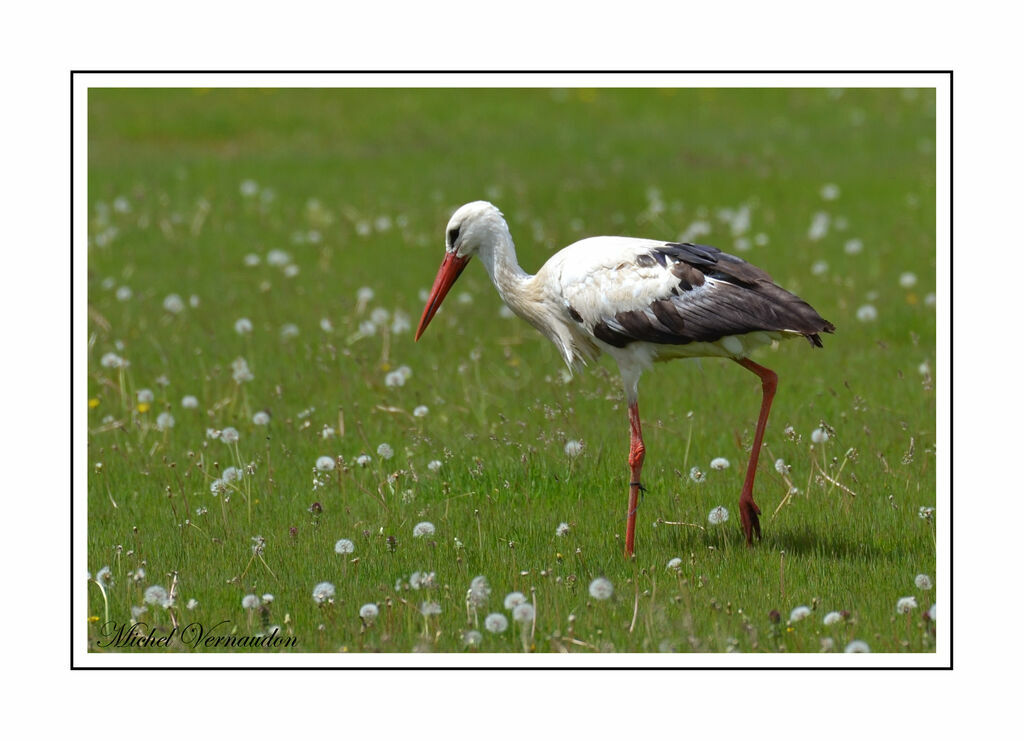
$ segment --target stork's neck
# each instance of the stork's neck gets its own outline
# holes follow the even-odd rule
[[[515,311],[520,314],[525,298],[523,294],[529,281],[533,277],[524,271],[518,263],[513,241],[506,225],[502,223],[493,225],[490,231],[489,238],[482,243],[478,251],[479,258],[503,300]]]

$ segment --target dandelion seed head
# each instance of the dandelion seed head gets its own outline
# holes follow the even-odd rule
[[[515,621],[525,625],[533,622],[535,615],[535,610],[532,604],[528,602],[523,602],[516,606],[512,611],[512,616]]]
[[[319,456],[316,461],[315,466],[318,471],[325,472],[331,471],[335,469],[335,460],[329,456]]]
[[[517,606],[527,601],[523,593],[516,591],[506,595],[503,603],[506,610],[512,610]]]
[[[172,314],[179,314],[184,310],[185,306],[184,302],[178,294],[173,293],[166,296],[163,301],[163,308],[168,312]]]
[[[118,301],[124,302],[130,300],[132,297],[133,293],[131,288],[127,286],[120,286],[117,290],[115,295]]]
[[[334,547],[335,553],[341,555],[353,553],[355,549],[354,543],[351,540],[344,538],[337,540]]]
[[[165,588],[159,585],[152,585],[145,590],[143,599],[146,604],[164,606],[168,601],[168,594]]]
[[[902,288],[907,289],[914,287],[917,282],[917,276],[912,272],[903,272],[899,277],[899,284]]]
[[[829,434],[824,428],[818,427],[813,430],[811,434],[811,441],[816,444],[823,444],[829,440]]]
[[[433,535],[436,530],[434,525],[428,521],[423,521],[415,525],[413,529],[413,537],[421,537]]]
[[[918,574],[915,578],[914,582],[917,587],[922,590],[931,590],[933,585],[931,578],[926,574]]]
[[[267,264],[274,267],[280,267],[282,268],[290,264],[292,259],[289,253],[280,249],[272,249],[267,253],[266,260]]]
[[[569,524],[565,522],[562,522],[556,527],[555,534],[558,537],[563,537],[570,532],[570,528]]]
[[[394,454],[393,448],[387,443],[381,443],[377,448],[377,455],[383,459],[388,460],[392,458]]]
[[[372,460],[370,456],[365,454],[360,454],[354,461],[361,467],[366,467]]]
[[[333,584],[329,582],[320,582],[314,588],[312,594],[313,599],[316,604],[323,604],[328,601],[333,599],[335,592],[335,588]]]
[[[712,525],[717,525],[726,522],[729,517],[729,511],[723,506],[719,505],[711,510],[708,515],[708,522]]]
[[[400,387],[404,385],[406,380],[405,376],[397,371],[391,371],[386,374],[385,379],[385,385],[392,388],[396,387]]]
[[[583,451],[583,444],[577,440],[570,440],[565,443],[564,450],[565,454],[571,458],[576,457]]]
[[[253,328],[252,322],[247,317],[242,317],[235,321],[234,328],[237,334],[243,335],[250,334]]]
[[[413,416],[419,418],[425,417],[429,412],[429,408],[424,405],[419,405],[413,409]]]
[[[848,643],[844,651],[846,653],[870,653],[871,651],[869,645],[862,640],[854,640]]]
[[[103,355],[100,362],[103,367],[110,368],[118,368],[125,367],[129,364],[121,357],[113,352],[108,352]]]
[[[361,606],[359,610],[359,614],[362,619],[368,622],[375,620],[379,614],[379,610],[376,604],[372,603],[368,603]]]
[[[163,412],[156,417],[156,428],[161,431],[168,430],[174,427],[175,421],[173,415],[168,412]]]
[[[254,594],[248,594],[243,597],[241,604],[244,609],[256,609],[260,606],[261,602],[260,598]]]
[[[824,616],[823,621],[824,626],[829,626],[841,622],[843,619],[842,613],[835,611],[831,611]]]
[[[705,482],[706,478],[705,474],[696,466],[691,468],[689,474],[689,478],[695,483],[700,484]]]
[[[228,483],[239,480],[243,477],[243,472],[235,466],[230,466],[223,469],[221,478]]]
[[[487,616],[484,621],[485,629],[492,633],[498,634],[504,632],[508,627],[508,620],[502,613],[492,613]]]
[[[468,630],[463,637],[463,644],[467,647],[474,647],[479,646],[482,642],[482,636],[480,632],[476,630]]]
[[[790,622],[797,622],[807,617],[811,614],[811,610],[808,606],[802,605],[796,607],[791,611],[790,618]]]
[[[240,437],[238,430],[233,427],[227,427],[220,431],[219,438],[226,444],[237,443]]]
[[[434,459],[428,462],[427,467],[431,472],[435,472],[439,471],[442,466],[442,461]]]
[[[467,599],[473,607],[481,607],[485,604],[491,593],[491,588],[486,577],[482,575],[479,575],[472,580],[467,595]]]
[[[264,426],[269,424],[270,420],[270,416],[268,412],[264,411],[257,411],[253,416],[252,420],[253,424],[260,426]]]
[[[666,567],[669,571],[670,570],[678,572],[681,571],[682,565],[682,559],[678,557],[674,557],[667,562]]]
[[[424,617],[441,614],[442,610],[439,603],[432,601],[424,601],[420,607],[420,612]]]
[[[187,395],[182,398],[181,402],[181,406],[186,409],[197,409],[199,405],[198,399],[192,395]]]
[[[729,468],[730,464],[729,460],[725,458],[721,457],[715,457],[710,463],[710,468],[714,470],[724,470]]]
[[[878,316],[877,308],[871,304],[864,304],[857,309],[856,314],[857,319],[862,322],[868,322],[875,321]]]
[[[141,404],[148,403],[152,403],[154,400],[154,395],[152,391],[147,388],[139,389],[136,393],[137,402]]]
[[[589,593],[594,599],[601,600],[608,600],[612,595],[614,590],[611,581],[603,577],[598,577],[591,582],[588,589]]]
[[[95,581],[107,588],[111,587],[114,582],[113,576],[109,566],[104,566],[98,571],[94,577]]]
[[[896,606],[896,612],[899,614],[907,614],[918,607],[918,605],[915,597],[911,596],[903,597],[898,600]]]

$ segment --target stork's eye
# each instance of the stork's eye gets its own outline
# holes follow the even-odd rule
[[[450,245],[454,246],[455,243],[459,235],[460,227],[457,226],[449,230],[448,236]]]

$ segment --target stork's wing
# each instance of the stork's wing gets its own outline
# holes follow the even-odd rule
[[[617,259],[605,259],[614,252],[610,243],[600,245],[608,254],[581,270],[563,270],[561,287],[568,314],[575,321],[583,325],[599,340],[619,348],[635,341],[679,345],[694,342],[713,342],[727,336],[760,331],[799,333],[820,347],[819,332],[831,332],[835,329],[806,302],[775,284],[767,273],[741,259],[708,246],[685,243],[660,243],[643,240],[618,240]]]

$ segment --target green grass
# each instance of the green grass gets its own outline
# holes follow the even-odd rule
[[[275,625],[298,640],[292,651],[463,651],[466,630],[479,629],[482,651],[524,651],[518,624],[497,636],[483,629],[483,618],[517,590],[536,604],[536,621],[524,644],[534,651],[820,651],[864,639],[874,651],[934,651],[934,625],[924,616],[935,595],[914,586],[916,574],[935,576],[935,526],[918,509],[935,505],[935,395],[922,363],[935,367],[935,243],[934,96],[930,91],[862,90],[93,90],[89,97],[89,569],[112,568],[113,587],[89,586],[90,649],[99,651],[104,619],[124,622],[152,584],[175,589],[175,607],[149,606],[143,620],[165,632],[176,620],[249,636]],[[523,322],[499,317],[500,302],[479,266],[469,268],[422,340],[389,329],[396,312],[415,324],[442,254],[444,225],[455,206],[481,197],[505,211],[524,267],[532,272],[555,250],[586,235],[619,234],[676,239],[697,221],[711,227],[699,240],[741,254],[810,302],[838,328],[820,351],[795,341],[756,356],[781,376],[755,492],[763,513],[764,541],[745,549],[735,508],[760,397],[756,378],[719,359],[670,363],[643,377],[640,402],[648,451],[635,561],[622,557],[628,474],[628,426],[617,372],[608,359],[568,381],[555,349]],[[476,620],[467,616],[466,591],[480,573],[494,590]],[[223,500],[209,491],[225,466],[255,467]],[[600,575],[616,587],[608,601],[591,599],[587,586]],[[750,227],[735,236],[724,216],[749,207]],[[315,605],[312,588],[325,580],[337,587],[332,604]],[[827,235],[812,241],[808,228],[818,211],[832,219]],[[205,434],[230,425],[241,433],[237,449]],[[273,594],[273,603],[251,613],[241,606],[246,594]],[[297,275],[266,262],[273,249],[288,251]],[[240,385],[232,379],[232,362],[245,357],[254,378]],[[344,462],[317,481],[313,464],[325,454]],[[380,307],[389,323],[364,337],[360,327]],[[412,371],[404,386],[388,387],[385,375],[403,365]],[[718,504],[730,510],[729,522],[712,528],[706,516]],[[407,586],[416,571],[436,573],[430,590]],[[380,617],[366,627],[357,613],[366,602],[379,605]],[[810,435],[823,422],[834,433],[825,445],[812,445]],[[834,609],[850,613],[839,625],[824,626],[821,617]],[[919,607],[897,616],[896,600],[913,594]],[[121,371],[100,362],[111,351],[131,363]],[[811,617],[788,625],[791,609],[812,606]],[[353,555],[334,554],[339,537],[355,542]],[[174,292],[185,308],[173,315],[162,304]],[[412,537],[421,520],[437,526],[433,536]],[[875,322],[857,319],[865,303],[878,308]],[[786,461],[796,494],[772,464]],[[157,430],[156,417],[170,411],[174,428]],[[437,602],[440,615],[420,616],[423,601]],[[565,455],[567,440],[583,441],[579,457]],[[356,293],[366,285],[376,294],[361,308]],[[840,186],[837,200],[821,196],[827,182]],[[253,536],[266,539],[261,558],[253,558]],[[707,465],[719,455],[732,463],[721,472]],[[267,427],[251,421],[259,409],[272,415]],[[242,316],[253,323],[249,335],[234,331]],[[155,394],[149,406],[137,404],[140,388]],[[376,454],[381,442],[395,449],[390,461]],[[197,396],[199,409],[181,407],[186,394]],[[900,286],[903,272],[916,274],[916,286]],[[699,485],[689,478],[694,465],[707,475]]]

